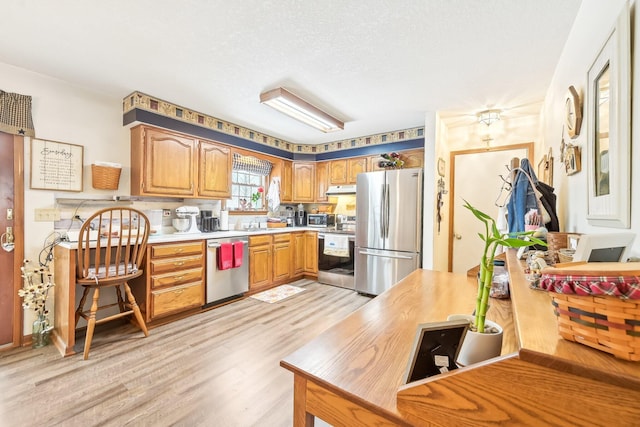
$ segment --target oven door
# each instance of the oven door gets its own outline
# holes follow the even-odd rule
[[[329,250],[325,250],[325,243],[327,236],[332,236],[332,233],[318,233],[318,282],[350,289],[355,289],[354,269],[355,263],[354,253],[355,241],[355,236],[351,235],[338,234],[338,236],[344,236],[348,241],[348,256],[339,256],[333,255],[334,251]]]

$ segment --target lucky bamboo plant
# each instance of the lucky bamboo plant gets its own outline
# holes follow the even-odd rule
[[[485,322],[486,316],[489,306],[489,299],[493,276],[495,252],[498,246],[512,248],[516,248],[534,245],[547,246],[546,242],[532,236],[536,231],[531,231],[503,234],[499,231],[493,218],[473,207],[468,201],[464,200],[464,207],[470,210],[485,226],[485,234],[477,233],[484,242],[484,250],[480,264],[480,274],[478,280],[478,290],[475,313],[474,328],[478,333],[485,333]]]

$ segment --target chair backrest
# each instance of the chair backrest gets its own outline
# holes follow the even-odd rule
[[[114,207],[101,210],[95,213],[84,222],[80,230],[77,253],[77,279],[86,281],[91,280],[96,282],[97,284],[122,280],[140,273],[150,229],[149,221],[144,213],[132,208]],[[96,231],[98,236],[96,240]]]

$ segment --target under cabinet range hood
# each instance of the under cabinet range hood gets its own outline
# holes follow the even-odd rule
[[[326,195],[339,195],[352,194],[356,194],[356,185],[338,185],[334,186],[329,186],[326,192]]]

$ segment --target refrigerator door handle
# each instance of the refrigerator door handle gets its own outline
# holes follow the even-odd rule
[[[389,236],[389,206],[390,202],[389,185],[387,182],[385,185],[385,225],[384,238],[388,238]]]
[[[385,216],[386,194],[386,186],[387,185],[383,184],[381,190],[382,195],[381,199],[380,214],[380,235],[383,239],[385,236],[385,221],[386,217]]]
[[[364,255],[382,257],[396,259],[407,259],[409,260],[414,258],[410,256],[398,255],[381,254],[367,251],[359,251],[359,255]]]

